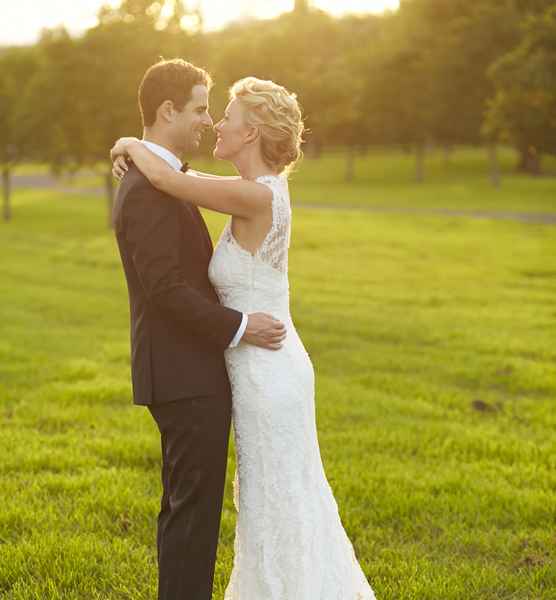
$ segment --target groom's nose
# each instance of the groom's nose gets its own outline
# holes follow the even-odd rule
[[[206,129],[207,128],[212,128],[213,126],[213,121],[211,117],[208,113],[205,113],[204,117],[203,115],[203,123]]]

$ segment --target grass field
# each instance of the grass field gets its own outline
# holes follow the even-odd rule
[[[317,370],[317,416],[322,457],[346,528],[378,600],[556,600],[556,227],[550,226],[452,217],[395,215],[296,208],[290,262],[293,316]],[[21,189],[14,194],[14,222],[0,225],[0,454],[0,598],[4,600],[59,599],[154,600],[156,583],[155,518],[159,503],[159,437],[148,411],[130,404],[127,292],[112,234],[105,227],[105,203],[100,197]],[[503,209],[551,210],[556,197],[556,179],[508,178],[500,191],[489,190],[484,199]],[[232,443],[215,585],[215,600],[221,600],[231,568],[235,517],[230,490],[234,466]],[[371,180],[351,186],[347,201],[396,203],[402,188],[415,195],[406,201],[436,203],[410,184],[373,184]],[[453,179],[438,177],[439,205],[469,209],[472,194],[457,195],[454,185],[466,186],[465,166]],[[330,192],[328,183],[319,184],[314,165],[308,162],[292,185],[296,196],[305,186],[321,199]],[[224,222],[220,216],[208,216],[215,237]],[[468,189],[479,187],[482,173],[472,172]],[[338,175],[342,166],[332,161]]]
[[[556,212],[556,158],[547,157],[544,161],[544,170],[553,177],[530,178],[515,173],[517,157],[512,149],[499,150],[501,177],[501,189],[495,189],[490,182],[488,157],[485,150],[470,148],[455,148],[447,161],[442,151],[430,150],[425,159],[425,182],[419,185],[414,184],[415,162],[412,154],[392,151],[372,150],[355,158],[355,176],[352,183],[344,183],[345,156],[339,153],[323,155],[319,160],[305,160],[291,179],[295,192],[293,202],[332,205],[343,205],[368,207],[427,208],[455,208],[465,210],[506,210],[536,212]],[[209,171],[231,172],[223,162],[201,162],[199,168],[204,167]]]
[[[371,150],[356,157],[354,182],[344,183],[345,157],[342,153],[326,153],[319,159],[306,159],[292,176],[293,204],[342,205],[369,207],[433,209],[441,208],[467,210],[496,210],[530,212],[556,212],[556,157],[546,157],[543,162],[544,171],[552,176],[524,177],[515,172],[517,157],[513,150],[506,148],[499,151],[501,187],[496,190],[490,182],[488,157],[485,149],[455,147],[447,159],[441,150],[429,150],[425,162],[425,182],[419,185],[414,184],[415,163],[412,154],[397,151]],[[197,158],[191,160],[192,168],[222,174],[236,174],[228,163]],[[64,185],[73,184],[77,187],[103,187],[103,181],[98,175],[78,175],[71,179],[63,179]],[[45,165],[21,165],[14,172],[19,175],[46,174],[48,170]]]

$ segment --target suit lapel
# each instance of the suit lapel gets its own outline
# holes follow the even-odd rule
[[[211,238],[205,221],[200,212],[199,208],[195,206],[191,206],[198,220],[199,224],[204,236],[206,245],[210,255],[212,256],[213,250],[213,246]]]
[[[183,202],[183,205],[193,221],[196,225],[204,245],[209,257],[211,257],[213,252],[213,247],[211,239],[205,222],[197,206],[195,206],[187,202]]]

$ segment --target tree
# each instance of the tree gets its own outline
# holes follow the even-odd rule
[[[113,180],[109,158],[109,149],[117,138],[126,135],[141,135],[141,126],[137,104],[137,90],[145,70],[162,56],[167,58],[187,53],[196,37],[179,28],[186,13],[180,2],[165,2],[174,11],[162,16],[163,3],[144,0],[127,0],[117,8],[104,7],[99,14],[99,24],[86,32],[83,37],[72,39],[64,29],[45,31],[38,46],[42,60],[42,68],[33,90],[34,96],[44,98],[37,116],[41,142],[41,154],[55,172],[74,171],[85,166],[99,172],[104,178],[108,208],[108,221],[110,224],[113,195]]]
[[[31,156],[33,152],[34,131],[31,125],[30,118],[34,109],[35,98],[27,92],[21,82],[31,82],[37,70],[37,62],[33,49],[24,48],[6,51],[0,57],[0,107],[0,167],[2,174],[3,204],[3,217],[4,221],[10,221],[12,216],[11,201],[11,178],[13,167],[22,160]]]
[[[481,130],[487,98],[493,93],[492,83],[487,76],[488,67],[503,53],[511,48],[517,41],[519,16],[512,3],[502,0],[473,3],[457,0],[447,3],[436,0],[426,0],[430,12],[429,17],[435,21],[435,34],[427,50],[426,68],[431,80],[431,100],[434,107],[431,134],[436,143],[451,145],[456,143],[475,144],[481,142]]]
[[[523,29],[523,38],[517,47],[502,57],[492,67],[490,74],[496,88],[496,92],[490,103],[484,130],[486,134],[495,139],[513,143],[520,153],[519,169],[532,174],[539,174],[541,170],[541,157],[543,153],[556,153],[556,6],[552,6],[541,15],[533,15],[527,19]]]
[[[416,180],[421,181],[424,176],[424,147],[429,143],[439,144],[446,148],[458,143],[472,144],[481,142],[481,127],[488,97],[492,94],[493,86],[486,73],[490,64],[515,44],[517,39],[519,15],[512,0],[483,0],[474,4],[463,0],[403,0],[399,12],[384,21],[379,36],[375,37],[369,50],[364,96],[368,114],[366,119],[369,137],[379,143],[400,144],[414,149],[416,158]]]
[[[295,0],[294,8],[294,12],[298,14],[307,14],[309,11],[309,0]]]
[[[339,146],[344,149],[346,158],[344,178],[347,183],[355,179],[355,163],[358,150],[367,147],[370,141],[365,125],[368,114],[368,108],[364,95],[369,53],[369,40],[376,40],[387,22],[386,18],[370,15],[363,17],[346,17],[337,21],[335,25],[337,30],[335,44],[333,37],[328,43],[330,50],[327,68],[320,71],[321,91],[322,95],[317,123],[321,131],[320,136],[330,145]]]
[[[482,142],[482,126],[487,102],[493,91],[492,82],[487,75],[488,66],[517,42],[520,16],[513,1],[487,1],[473,3],[457,0],[447,3],[436,0],[422,0],[427,9],[428,17],[435,22],[436,35],[427,49],[427,70],[431,76],[431,100],[434,107],[431,125],[432,138],[446,149],[446,155],[451,146],[457,144],[477,144]],[[489,148],[490,178],[495,186],[499,186],[500,174],[495,143],[491,141]]]
[[[88,75],[82,83],[84,91],[84,108],[88,121],[94,125],[88,135],[85,146],[84,163],[103,169],[110,219],[113,191],[113,181],[108,154],[109,149],[118,137],[132,134],[141,135],[141,126],[137,104],[137,90],[145,70],[161,57],[169,58],[191,55],[196,44],[200,17],[198,10],[188,11],[180,0],[167,0],[163,3],[150,0],[125,0],[117,9],[104,8],[99,15],[99,25],[89,30],[82,39],[81,68]],[[191,29],[185,31],[182,26],[185,21]],[[117,68],[114,68],[114,57],[117,57]]]
[[[208,34],[207,55],[211,57],[209,65],[217,84],[213,93],[214,114],[219,114],[227,100],[227,89],[236,80],[249,75],[272,80],[297,93],[308,129],[306,137],[311,151],[316,153],[324,146],[340,147],[346,150],[346,179],[353,178],[353,148],[366,144],[365,133],[361,125],[362,114],[361,87],[363,80],[360,73],[366,54],[366,45],[379,21],[379,17],[351,17],[345,20],[334,19],[322,10],[309,9],[301,11],[296,10],[269,21],[234,24],[221,31]]]
[[[417,13],[400,13],[388,17],[387,25],[382,28],[381,34],[375,40],[369,55],[365,76],[363,98],[366,112],[365,121],[365,128],[371,143],[400,145],[414,149],[416,164],[415,176],[417,183],[424,180],[424,156],[425,146],[431,135],[433,112],[431,100],[431,81],[430,74],[427,70],[426,49],[432,34],[426,21],[418,17]]]

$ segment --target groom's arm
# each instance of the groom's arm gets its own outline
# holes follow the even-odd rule
[[[244,326],[246,320],[241,313],[210,301],[188,284],[182,268],[179,254],[181,230],[179,213],[181,209],[179,203],[149,188],[141,188],[130,191],[124,207],[124,232],[131,249],[132,258],[148,300],[187,332],[195,332],[223,351],[232,341],[237,343],[238,334]]]

